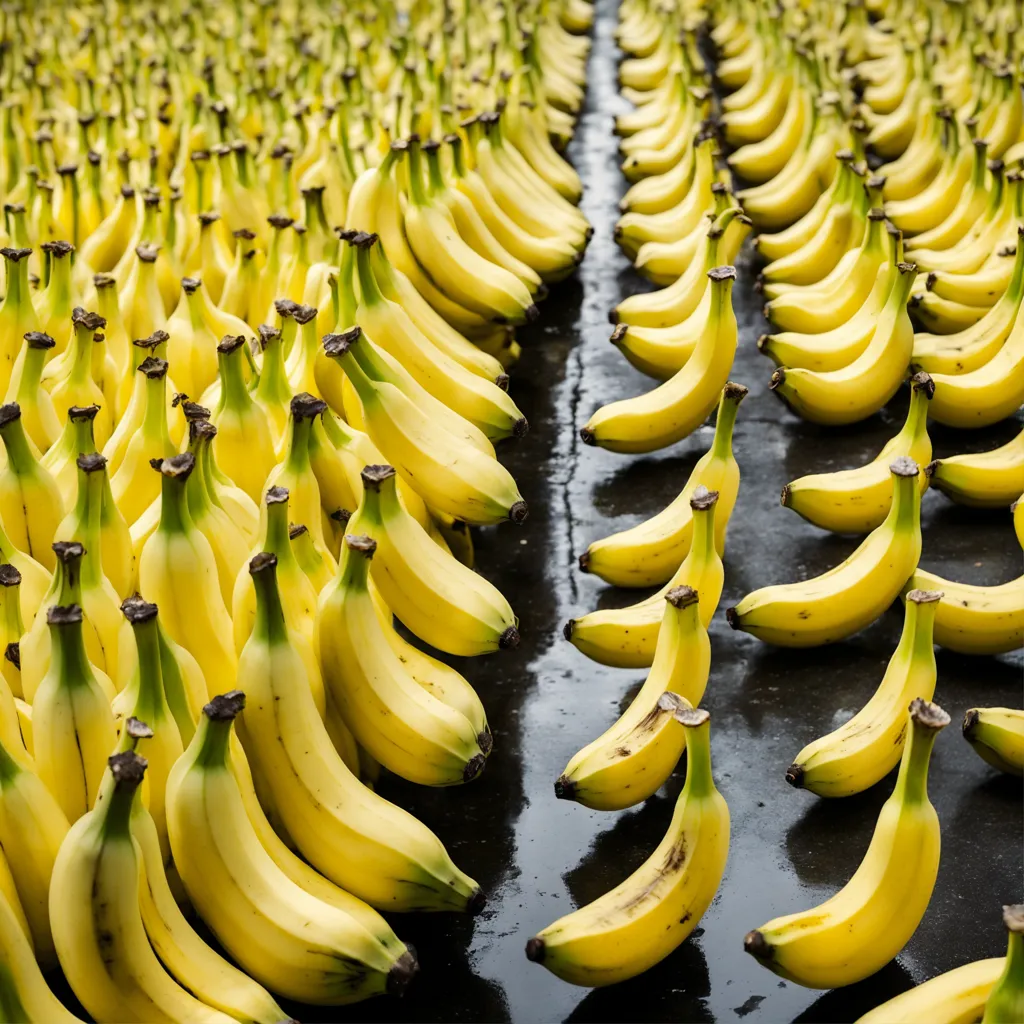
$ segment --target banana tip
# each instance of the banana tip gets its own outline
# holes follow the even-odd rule
[[[574,800],[577,787],[575,782],[563,774],[554,782],[554,791],[557,799],[566,800]]]
[[[620,322],[619,314],[616,307],[609,311],[608,316],[609,323],[613,325],[618,325]]]
[[[726,610],[727,622],[732,629],[737,630],[741,628],[740,616],[736,608],[737,607],[731,607]]]
[[[966,739],[970,739],[979,720],[979,713],[977,709],[970,709],[965,713],[962,725],[962,734]]]
[[[772,959],[772,948],[766,940],[761,932],[756,929],[747,933],[744,939],[744,950],[759,960],[763,961]]]
[[[589,427],[584,427],[580,429],[580,437],[584,444],[595,446],[596,444],[596,438],[594,433]]]
[[[803,780],[805,773],[803,766],[797,763],[793,763],[787,770],[785,774],[785,781],[795,788],[803,788]]]
[[[529,961],[536,963],[543,963],[545,952],[545,945],[544,940],[538,937],[533,937],[526,943],[526,956]]]
[[[532,323],[537,320],[540,314],[540,310],[536,303],[532,303],[524,309],[524,315],[527,323]]]
[[[527,504],[524,500],[519,500],[514,503],[509,510],[508,517],[512,522],[518,525],[525,521],[529,513],[529,509]]]
[[[512,431],[512,436],[518,439],[523,437],[528,433],[529,427],[528,421],[525,417],[521,417],[513,424]]]
[[[471,758],[465,765],[463,773],[463,782],[470,782],[479,776],[483,770],[486,762],[486,759],[483,753],[478,753]]]
[[[786,484],[782,489],[780,497],[781,506],[788,507],[791,499],[791,488],[789,484]]]
[[[574,618],[566,621],[563,627],[563,635],[566,640],[571,642],[573,638],[573,634],[575,622]]]
[[[493,748],[493,736],[489,726],[485,725],[484,729],[477,735],[477,740],[480,750],[485,757],[489,755]]]
[[[478,887],[466,903],[466,912],[472,916],[476,916],[480,914],[486,904],[486,896],[483,891]]]
[[[514,626],[509,626],[501,635],[498,642],[499,648],[503,650],[516,649],[520,642],[520,635],[518,629]]]
[[[388,973],[386,981],[386,990],[387,994],[398,997],[402,996],[408,986],[419,970],[419,964],[415,951],[412,946],[407,946],[406,950],[392,966]]]
[[[582,553],[579,557],[578,562],[580,570],[585,573],[590,573],[590,557],[589,550]]]

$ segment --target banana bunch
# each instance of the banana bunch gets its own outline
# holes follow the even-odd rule
[[[936,736],[951,720],[939,706],[915,697],[902,724],[907,737],[895,790],[881,809],[872,840],[858,870],[840,892],[816,908],[779,917],[745,935],[744,948],[764,966],[784,978],[812,988],[830,988],[851,984],[871,975],[891,960],[913,935],[929,903],[939,866],[940,836],[939,819],[926,794],[928,766]]]
[[[527,941],[526,956],[572,984],[594,987],[616,983],[634,977],[664,959],[694,930],[715,895],[725,869],[729,849],[730,821],[728,806],[713,781],[710,753],[710,716],[706,710],[689,708],[684,705],[671,712],[685,731],[688,755],[686,780],[664,838],[645,863],[620,884],[596,900],[548,926]]]
[[[282,1021],[278,997],[335,1006],[405,989],[419,966],[379,911],[479,911],[485,896],[426,825],[373,790],[382,767],[424,786],[464,784],[479,776],[494,743],[482,701],[460,672],[404,639],[397,622],[443,652],[466,657],[517,646],[518,620],[505,598],[475,570],[471,527],[525,519],[528,508],[494,446],[525,434],[528,423],[508,392],[518,325],[534,320],[550,288],[576,271],[590,238],[579,175],[563,155],[582,107],[593,10],[588,0],[494,0],[455,6],[435,0],[278,5],[247,1],[201,12],[143,2],[113,19],[90,7],[13,7],[0,18],[4,107],[0,115],[0,258],[0,950],[0,1017],[31,1020],[71,1020],[39,973],[59,967],[94,1020]],[[188,921],[193,911],[227,955],[214,951]]]

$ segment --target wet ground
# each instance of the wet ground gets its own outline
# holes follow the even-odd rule
[[[712,626],[712,671],[704,703],[712,715],[712,767],[732,814],[732,846],[721,890],[692,937],[655,969],[628,983],[593,992],[567,985],[524,957],[524,943],[534,932],[617,884],[645,860],[664,834],[682,780],[678,776],[642,807],[618,813],[596,812],[555,798],[552,785],[573,753],[610,726],[645,674],[595,665],[562,638],[564,620],[601,605],[632,603],[639,594],[615,591],[577,569],[577,558],[591,541],[650,517],[675,497],[713,434],[709,426],[657,456],[622,456],[581,445],[577,430],[598,405],[651,387],[608,342],[607,310],[643,285],[611,239],[622,183],[611,119],[622,106],[616,94],[615,1],[599,0],[587,104],[570,153],[587,186],[583,206],[596,231],[578,277],[554,290],[537,325],[522,334],[523,358],[513,372],[512,392],[532,425],[529,435],[501,453],[531,507],[527,523],[483,532],[477,539],[478,568],[504,591],[520,617],[520,649],[458,665],[476,685],[488,710],[496,747],[481,778],[466,787],[432,791],[385,778],[381,791],[422,818],[489,895],[481,916],[395,916],[396,932],[418,949],[422,971],[402,1001],[382,999],[345,1010],[291,1006],[302,1021],[520,1022],[844,1022],[934,974],[1005,949],[1000,907],[1022,899],[1022,785],[986,766],[960,737],[958,722],[968,707],[1022,704],[1022,656],[970,659],[939,650],[937,700],[955,720],[935,744],[929,791],[942,823],[942,863],[929,911],[904,953],[875,976],[852,988],[824,994],[779,980],[742,951],[743,934],[779,914],[812,907],[838,890],[858,866],[896,774],[859,797],[828,803],[784,783],[784,771],[802,747],[860,709],[875,689],[899,637],[903,615],[897,606],[864,633],[839,645],[804,651],[774,649],[729,628],[723,611],[755,587],[816,575],[848,556],[858,539],[826,535],[778,504],[781,485],[801,475],[868,462],[904,421],[905,397],[865,424],[828,431],[796,420],[766,389],[772,366],[754,347],[763,327],[749,250],[741,260],[735,296],[741,339],[732,378],[751,388],[737,419],[735,448],[743,480],[729,532],[724,593]],[[964,510],[933,492],[924,497],[924,568],[977,584],[1004,582],[1021,573],[1022,560],[1008,513]],[[932,428],[936,457],[991,448],[1008,440],[1021,425],[1010,422],[970,435]]]
[[[619,813],[595,812],[555,798],[552,785],[571,755],[610,725],[645,673],[592,664],[561,637],[564,620],[600,605],[635,601],[577,570],[577,557],[592,540],[647,518],[673,499],[712,437],[709,426],[656,457],[621,456],[582,445],[576,432],[596,406],[652,386],[608,343],[607,311],[642,284],[611,239],[622,183],[611,120],[618,109],[613,0],[600,0],[586,107],[570,152],[587,185],[583,206],[596,232],[577,279],[554,290],[536,327],[522,334],[523,358],[513,372],[512,392],[531,423],[530,434],[502,453],[532,508],[528,522],[483,533],[477,544],[479,569],[502,589],[521,618],[521,648],[460,666],[479,688],[494,731],[496,747],[480,780],[465,787],[431,792],[388,779],[382,790],[433,826],[457,859],[488,891],[488,906],[479,918],[432,917],[395,919],[398,934],[417,945],[423,971],[402,1002],[380,1000],[345,1013],[346,1020],[551,1022],[556,1021],[851,1021],[877,1003],[937,973],[1004,950],[1000,906],[1022,900],[1022,786],[988,768],[961,738],[957,723],[971,705],[1021,705],[1022,658],[970,658],[939,651],[937,699],[955,720],[937,741],[929,785],[943,828],[942,865],[928,914],[902,955],[872,979],[846,990],[823,994],[780,981],[742,951],[743,933],[776,915],[816,905],[843,885],[859,864],[894,776],[859,797],[829,803],[786,785],[783,773],[801,747],[859,709],[876,687],[898,639],[903,616],[898,606],[868,630],[845,643],[805,652],[773,649],[728,628],[723,611],[755,587],[818,574],[848,556],[857,539],[826,535],[778,504],[781,485],[805,473],[858,465],[872,458],[905,418],[905,397],[866,423],[844,430],[819,429],[796,420],[766,389],[772,366],[754,347],[763,327],[749,252],[741,262],[735,297],[742,332],[733,378],[752,389],[740,410],[735,440],[743,480],[729,533],[724,594],[712,627],[712,673],[704,703],[712,714],[713,771],[732,813],[732,848],[720,892],[694,935],[657,968],[627,984],[593,992],[567,985],[524,958],[524,944],[533,932],[617,884],[647,857],[666,830],[680,778],[641,807]],[[924,500],[924,568],[975,583],[1004,582],[1022,571],[1009,514],[967,511],[930,492]],[[1020,426],[1011,422],[971,435],[932,429],[936,456],[993,447],[1008,440]],[[339,1019],[339,1014],[305,1011],[302,1019]]]

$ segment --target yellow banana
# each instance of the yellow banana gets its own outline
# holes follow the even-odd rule
[[[862,792],[881,780],[899,762],[906,739],[906,708],[915,696],[927,701],[934,695],[936,670],[933,642],[933,627],[937,605],[942,592],[913,590],[906,595],[905,617],[902,635],[879,686],[865,706],[836,730],[806,746],[786,772],[786,781],[795,787],[807,789],[822,797],[843,797]]]
[[[724,388],[720,399],[714,437],[710,448],[698,461],[679,495],[660,513],[636,526],[591,543],[579,559],[580,570],[594,574],[611,584],[622,587],[640,587],[663,584],[670,579],[690,550],[693,528],[690,500],[699,485],[719,494],[715,515],[715,546],[720,556],[724,555],[727,527],[739,491],[740,473],[732,452],[732,438],[738,406],[749,392],[744,386],[730,382]]]
[[[598,810],[617,810],[640,803],[656,792],[675,768],[686,743],[686,730],[680,728],[675,716],[678,709],[698,706],[706,687],[710,665],[710,642],[699,616],[698,593],[691,588],[682,585],[669,591],[652,667],[643,686],[622,716],[604,733],[573,756],[555,784],[556,795]]]
[[[1024,775],[1024,711],[1008,708],[973,708],[966,712],[962,727],[963,735],[982,759],[1000,771],[1019,776]]]
[[[652,665],[664,611],[663,600],[666,594],[675,587],[687,585],[700,594],[700,618],[706,628],[714,614],[721,596],[724,574],[721,560],[715,545],[715,514],[718,494],[698,484],[689,500],[692,516],[692,540],[689,552],[664,588],[650,597],[626,608],[599,610],[569,621],[564,628],[564,636],[586,655],[603,664],[625,667],[645,667]]]
[[[926,467],[919,480],[922,495],[929,485],[931,474],[929,470],[932,448],[927,429],[928,406],[934,389],[929,376],[921,371],[909,379],[911,396],[906,420],[901,430],[885,444],[875,459],[863,466],[853,469],[805,476],[789,483],[782,489],[781,504],[815,525],[839,533],[867,533],[879,527],[889,513],[893,496],[893,479],[888,467],[896,457],[905,456]]]
[[[810,910],[779,917],[746,935],[743,947],[765,967],[786,979],[811,988],[831,988],[849,985],[872,975],[892,959],[913,935],[930,901],[939,866],[940,834],[938,817],[927,795],[927,769],[937,733],[951,721],[940,707],[916,698],[910,705],[908,733],[895,790],[881,809],[871,843],[859,868],[843,889],[829,900]]]
[[[911,458],[901,455],[889,466],[893,477],[893,501],[885,520],[863,540],[857,549],[841,564],[812,580],[766,587],[749,594],[726,613],[730,625],[776,645],[796,647],[815,646],[844,639],[874,622],[891,604],[917,566],[921,549],[919,468]],[[922,589],[940,589],[921,582]]]
[[[727,804],[714,785],[710,759],[709,716],[707,711],[682,708],[674,713],[686,733],[687,776],[666,835],[649,859],[623,882],[602,897],[551,924],[528,941],[525,955],[569,983],[594,987],[608,985],[634,977],[664,959],[694,930],[716,893],[726,866],[730,835],[730,818]]]

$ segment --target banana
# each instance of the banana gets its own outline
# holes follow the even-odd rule
[[[108,698],[87,658],[82,627],[82,608],[72,605],[67,607],[51,606],[45,615],[51,638],[50,664],[32,699],[33,750],[40,777],[56,798],[69,821],[74,822],[84,815],[92,804],[105,768],[106,758],[115,743],[115,725]]]
[[[966,712],[962,726],[963,735],[982,759],[1000,771],[1018,776],[1024,775],[1024,711],[1008,708],[973,708]]]
[[[81,1024],[80,1019],[68,1011],[48,986],[36,960],[31,941],[27,938],[21,926],[19,908],[0,891],[0,1016],[9,1021],[46,1022],[54,1024]]]
[[[594,574],[612,585],[623,587],[642,587],[662,584],[670,579],[690,550],[693,528],[690,500],[699,485],[719,494],[715,515],[715,545],[719,555],[724,555],[727,527],[739,491],[740,473],[732,452],[732,438],[738,407],[749,391],[745,386],[729,382],[722,391],[712,444],[698,461],[678,497],[658,514],[636,526],[591,543],[579,559],[580,570]]]
[[[368,345],[359,327],[340,334],[328,335],[324,340],[325,353],[340,365],[358,396],[370,438],[404,481],[417,490],[429,505],[473,525],[493,524],[506,519],[522,523],[529,511],[509,474],[497,461],[450,432],[445,425],[434,422],[393,383],[371,377],[354,350]]]
[[[782,489],[781,504],[815,525],[837,533],[867,533],[880,527],[891,509],[893,496],[893,479],[888,467],[896,457],[906,456],[926,469],[919,477],[922,497],[932,478],[931,465],[932,446],[927,430],[928,406],[934,389],[930,376],[920,371],[910,378],[910,402],[906,419],[900,431],[885,444],[875,459],[863,466],[854,469],[805,476],[789,483]]]
[[[488,321],[515,324],[534,320],[539,312],[526,285],[512,273],[475,252],[460,235],[451,213],[443,204],[431,199],[426,192],[419,155],[419,143],[417,138],[404,147],[409,160],[404,168],[409,185],[408,200],[404,212],[404,230],[411,250],[420,263],[431,266],[431,277],[445,295]]]
[[[831,425],[840,425],[858,422],[877,412],[892,398],[905,378],[913,348],[913,331],[906,305],[916,274],[916,266],[902,262],[898,267],[900,275],[879,315],[872,337],[860,355],[843,368],[821,372],[799,368],[779,368],[772,374],[771,389],[798,415],[813,422]]]
[[[644,684],[624,714],[608,730],[573,756],[555,784],[556,795],[598,810],[617,810],[640,803],[656,792],[674,770],[686,743],[686,729],[679,729],[676,713],[682,708],[698,706],[703,695],[710,667],[710,642],[699,616],[698,593],[683,585],[669,590],[652,666]]]
[[[109,766],[115,783],[110,798],[85,815],[70,830],[54,866],[50,895],[55,942],[62,967],[74,992],[95,1020],[199,1021],[208,1024],[231,1024],[231,1017],[202,1003],[174,981],[158,960],[146,937],[139,906],[142,861],[130,829],[131,808],[146,768],[146,760],[132,751],[111,755]]]
[[[723,587],[724,571],[715,543],[715,519],[718,494],[698,484],[689,500],[692,516],[692,539],[689,551],[666,586],[650,597],[626,608],[599,610],[569,621],[564,628],[564,636],[587,656],[603,664],[625,667],[646,667],[652,665],[664,611],[662,601],[670,590],[686,584],[700,594],[700,618],[706,629],[718,605]]]
[[[527,942],[526,956],[572,984],[596,987],[613,984],[636,976],[667,957],[695,929],[718,889],[725,868],[730,842],[730,817],[727,804],[715,786],[711,768],[708,711],[683,708],[674,713],[685,732],[688,755],[686,780],[666,835],[647,861],[622,883],[598,899],[551,924]]]
[[[737,331],[732,302],[732,284],[736,276],[735,268],[727,266],[708,270],[712,293],[711,308],[705,328],[689,359],[673,377],[654,390],[638,397],[611,403],[597,410],[580,432],[584,442],[618,452],[647,452],[657,450],[684,438],[703,423],[716,404],[727,381],[736,349]]]
[[[419,384],[449,408],[477,426],[492,442],[510,436],[522,437],[528,428],[527,422],[510,398],[493,380],[488,382],[436,349],[415,325],[398,303],[388,300],[381,292],[372,268],[373,250],[379,247],[377,236],[359,233],[349,242],[356,250],[355,260],[360,299],[355,315],[360,325],[383,350],[398,360]]]
[[[764,335],[758,339],[758,348],[779,366],[804,368],[821,372],[844,369],[861,356],[874,337],[880,314],[900,277],[899,266],[902,261],[902,240],[898,231],[888,226],[890,255],[877,269],[874,283],[861,304],[844,322],[828,330],[808,332],[786,331]]]
[[[870,533],[844,562],[813,580],[766,587],[748,595],[726,613],[730,625],[776,645],[792,647],[815,646],[844,639],[871,624],[889,607],[917,566],[921,549],[919,467],[910,457],[900,455],[890,466],[893,482],[893,502],[883,523]],[[942,589],[920,581],[920,589]]]
[[[811,988],[833,988],[852,984],[873,974],[896,956],[917,929],[930,901],[939,865],[940,834],[938,817],[926,794],[929,758],[938,732],[950,722],[949,716],[936,705],[917,698],[910,704],[908,733],[895,790],[881,809],[871,843],[859,868],[843,889],[819,907],[775,919],[746,935],[743,947],[765,967],[786,979]]]
[[[975,323],[951,334],[936,334],[920,332],[915,335],[913,359],[915,364],[931,372],[959,375],[982,368],[1000,352],[1009,336],[1017,318],[1024,294],[1024,243],[1017,247],[1011,280],[997,302]]]
[[[160,524],[144,544],[139,561],[139,588],[160,607],[161,621],[170,638],[188,651],[198,663],[206,680],[213,681],[236,678],[236,658],[232,643],[232,625],[218,583],[216,562],[209,541],[196,527],[189,511],[186,495],[187,482],[196,465],[194,454],[186,452],[163,460],[159,466],[161,481]]]
[[[850,796],[868,789],[886,776],[899,761],[906,739],[906,708],[915,695],[928,702],[935,693],[936,669],[933,642],[933,629],[937,605],[943,595],[937,591],[913,590],[906,594],[905,615],[902,635],[878,688],[866,705],[836,730],[806,746],[786,772],[786,781],[797,788],[805,788],[824,798]]]
[[[376,465],[362,469],[362,502],[346,529],[348,533],[371,536],[377,544],[372,564],[372,578],[389,608],[413,633],[432,646],[447,653],[469,656],[513,648],[519,644],[516,618],[506,600],[491,584],[432,542],[423,527],[403,508],[396,489],[397,478],[393,467]]]
[[[20,905],[27,923],[35,956],[44,969],[56,966],[56,955],[52,937],[48,899],[53,865],[69,827],[68,820],[56,799],[40,778],[23,748],[17,749],[4,737],[0,737],[0,846],[16,888]]]
[[[770,300],[765,307],[765,316],[780,330],[817,334],[833,330],[848,322],[867,300],[875,286],[879,269],[885,262],[891,246],[883,212],[876,208],[868,211],[861,244],[844,255],[829,274],[813,285],[801,286],[766,283],[763,289]]]
[[[993,424],[1013,414],[1024,404],[1024,317],[1018,316],[1004,344],[990,360],[978,369],[954,376],[943,373],[932,374],[936,389],[931,408],[931,417],[944,425],[967,429],[975,429]]]
[[[49,570],[55,567],[55,558],[51,548],[58,524],[64,515],[63,499],[53,477],[40,463],[33,450],[21,420],[20,406],[15,402],[0,406],[0,435],[7,455],[6,464],[0,472],[0,517],[6,534],[17,548]]]
[[[473,780],[483,769],[492,742],[489,730],[479,733],[466,717],[412,681],[394,650],[381,633],[382,625],[367,586],[370,561],[377,546],[372,538],[346,534],[337,585],[322,594],[317,619],[317,647],[328,691],[357,740],[380,763],[408,780],[429,785],[450,785]],[[380,724],[386,719],[389,723],[386,732]]]
[[[1019,498],[1010,506],[1010,510],[1013,516],[1014,528],[1018,542],[1024,549],[1024,502]]]
[[[932,485],[958,504],[984,508],[1000,508],[1010,505],[1024,489],[1024,430],[1001,447],[982,453],[961,455],[935,461],[930,465]]]

